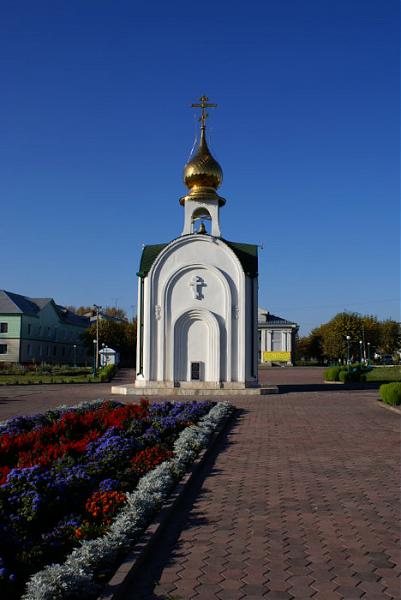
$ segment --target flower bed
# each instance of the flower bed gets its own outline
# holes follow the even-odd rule
[[[0,426],[0,597],[20,598],[29,579],[24,598],[28,599],[87,598],[96,593],[99,583],[112,572],[117,560],[137,539],[155,512],[201,448],[205,446],[214,428],[231,409],[226,403],[203,402],[150,404],[144,401],[139,405],[125,405],[113,401],[85,404],[74,409],[63,408],[32,417],[17,417]]]

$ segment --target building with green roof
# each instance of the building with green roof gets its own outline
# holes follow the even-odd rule
[[[223,179],[222,169],[209,150],[205,126],[207,99],[202,97],[200,106],[202,110],[200,140],[197,150],[184,169],[184,181],[188,191],[179,201],[184,211],[184,225],[181,235],[170,241],[144,246],[138,271],[138,323],[137,370],[135,386],[129,393],[148,394],[208,393],[212,390],[249,390],[258,388],[257,324],[258,318],[258,248],[256,244],[232,241],[222,236],[220,220],[221,212],[227,201],[216,193]]]

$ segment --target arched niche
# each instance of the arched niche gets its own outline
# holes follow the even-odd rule
[[[173,367],[174,381],[191,381],[191,363],[196,362],[201,364],[201,373],[200,380],[216,383],[220,381],[220,329],[218,321],[213,313],[205,309],[191,309],[178,317],[174,324],[174,345],[173,352],[174,362]]]

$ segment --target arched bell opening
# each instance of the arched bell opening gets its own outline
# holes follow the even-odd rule
[[[212,218],[210,212],[204,207],[198,207],[193,211],[191,219],[191,233],[198,233],[211,234],[211,226]]]

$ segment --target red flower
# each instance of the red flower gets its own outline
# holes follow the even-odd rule
[[[111,517],[114,516],[119,507],[126,502],[126,495],[124,492],[114,491],[97,491],[90,496],[85,505],[86,512],[95,520],[100,521],[104,524],[107,524],[111,523]]]
[[[11,470],[9,466],[2,466],[4,467],[0,467],[0,485],[2,485],[6,482],[7,476],[10,471]]]
[[[123,429],[134,419],[141,420],[146,418],[149,413],[149,401],[142,400],[140,405],[133,405],[115,406],[109,401],[93,409],[80,413],[76,411],[71,411],[63,415],[56,421],[39,429],[15,435],[5,434],[0,436],[0,465],[28,467],[38,464],[46,466],[67,453],[82,454],[86,449],[89,442],[102,435],[104,431],[111,427]]]
[[[131,460],[132,467],[133,471],[139,475],[143,475],[154,468],[159,464],[167,460],[173,456],[173,452],[165,449],[158,445],[151,447],[137,453]]]

